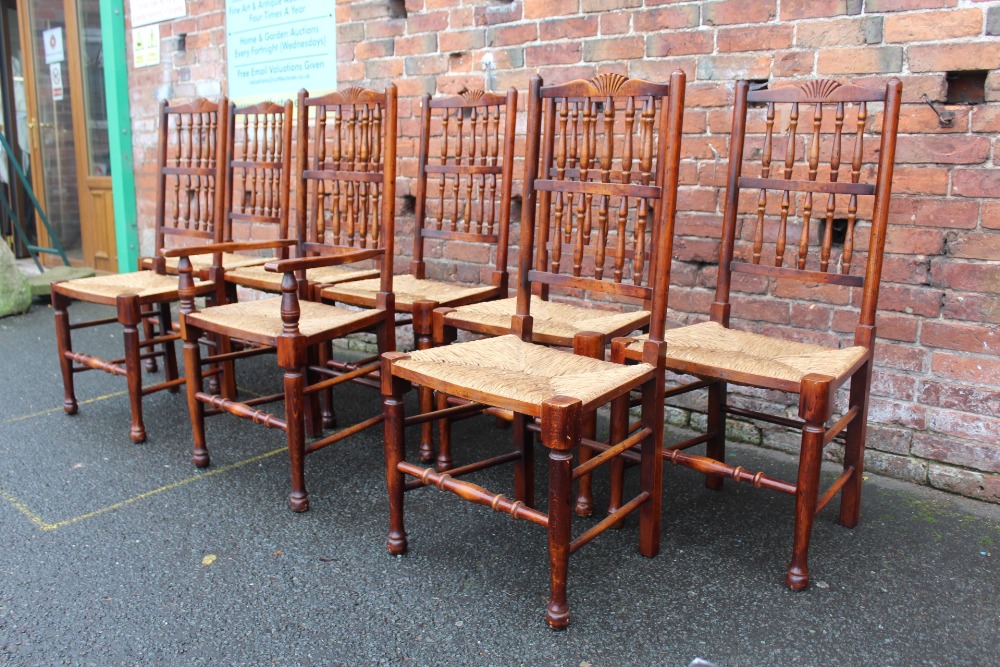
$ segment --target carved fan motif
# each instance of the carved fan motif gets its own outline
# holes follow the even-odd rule
[[[628,79],[626,76],[615,73],[606,73],[597,76],[590,81],[596,89],[597,94],[604,95],[612,95],[620,89]]]
[[[799,87],[808,99],[820,101],[825,99],[842,85],[838,82],[833,80],[824,79],[809,81]]]
[[[355,86],[351,86],[339,92],[339,94],[346,104],[355,104],[365,102],[369,102],[372,98],[373,92],[367,89]]]
[[[479,89],[475,89],[471,90],[466,90],[459,94],[468,102],[471,103],[475,103],[479,101],[484,95],[484,91]]]

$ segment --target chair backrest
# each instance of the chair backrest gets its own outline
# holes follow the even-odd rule
[[[311,98],[305,90],[299,92],[296,140],[298,180],[296,194],[297,229],[300,257],[335,253],[346,250],[369,249],[381,250],[375,260],[382,273],[382,291],[391,291],[391,284],[394,237],[397,118],[397,89],[390,83],[384,93],[356,87]]]
[[[767,277],[775,281],[802,281],[830,286],[822,289],[862,288],[857,344],[870,345],[870,336],[861,332],[874,326],[886,231],[902,84],[895,78],[877,90],[823,79],[766,90],[750,91],[748,81],[737,82],[717,291],[711,318],[729,326],[732,273],[742,273]],[[871,219],[865,264],[856,261],[855,236],[865,218]],[[743,257],[737,257],[737,223],[741,199],[747,213],[741,234]],[[759,174],[743,176],[744,159],[752,157],[759,166]],[[882,118],[879,143],[865,138],[875,131],[876,117]],[[850,294],[840,301],[850,303]],[[833,253],[839,244],[839,258]]]
[[[490,279],[493,285],[506,289],[508,281],[507,265],[513,164],[517,109],[517,91],[511,87],[505,96],[472,89],[459,95],[446,95],[435,98],[426,93],[422,100],[413,257],[410,270],[416,278],[425,278],[424,239],[442,239],[450,245],[456,242],[486,243],[496,246],[494,270]]]
[[[239,240],[250,241],[287,238],[288,231],[292,144],[293,106],[291,101],[286,101],[283,105],[267,102],[241,107],[231,104],[229,109],[225,206],[225,227],[223,235],[225,241]],[[287,258],[287,248],[280,248],[281,258]]]
[[[228,133],[228,101],[224,98],[217,103],[201,98],[186,103],[170,104],[166,101],[161,102],[159,113],[158,159],[154,269],[163,273],[164,261],[160,255],[165,246],[223,241],[222,211],[225,188],[225,155]]]
[[[676,204],[685,83],[684,72],[674,71],[668,84],[659,84],[612,74],[545,87],[537,76],[532,79],[529,98],[523,215],[520,240],[517,314],[522,317],[530,314],[530,295],[532,290],[547,299],[552,287],[577,295],[586,293],[591,299],[620,303],[624,298],[639,302],[651,312],[650,337],[662,341]]]

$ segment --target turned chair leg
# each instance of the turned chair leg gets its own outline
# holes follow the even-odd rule
[[[792,590],[803,590],[809,585],[808,563],[808,551],[818,500],[820,469],[826,429],[825,424],[832,412],[830,379],[820,375],[806,375],[801,382],[799,415],[804,421],[795,498],[795,515],[792,559],[787,571],[786,582]]]
[[[421,350],[431,349],[434,345],[432,336],[433,324],[433,311],[437,306],[437,302],[426,300],[421,300],[413,303],[412,310],[412,327],[416,349]],[[433,438],[434,423],[430,421],[421,424],[420,429],[421,436],[419,450],[420,461],[427,463],[433,461],[435,457]],[[434,408],[434,399],[432,390],[422,386],[418,386],[418,394],[419,406],[421,414],[431,412]]]
[[[438,428],[438,449],[436,465],[437,472],[444,472],[451,469],[453,460],[451,442],[451,421],[448,417],[436,420]],[[453,343],[457,338],[457,329],[444,323],[446,314],[455,310],[454,308],[436,308],[432,314],[432,346],[439,347]],[[448,396],[442,392],[437,392],[436,408],[440,410],[448,407]]]
[[[851,377],[849,406],[858,406],[858,412],[854,419],[847,427],[843,466],[845,470],[853,467],[852,477],[844,486],[841,492],[840,523],[849,528],[856,527],[860,519],[860,509],[863,477],[869,395],[868,389],[871,381],[871,362],[869,361]]]
[[[445,472],[451,469],[453,463],[451,443],[451,420],[446,417],[441,419],[437,420],[438,428],[438,444],[436,464],[436,470],[439,472]],[[448,396],[442,392],[436,392],[436,407],[439,411],[448,407]]]
[[[642,443],[641,458],[640,489],[649,494],[649,498],[640,508],[639,529],[639,553],[646,557],[653,557],[659,553],[661,537],[662,507],[662,491],[663,463],[662,456],[664,436],[663,431],[663,409],[664,397],[662,380],[658,378],[651,381],[642,390],[641,424],[646,428],[650,429],[651,433]],[[627,394],[618,410],[624,409],[627,413]],[[622,432],[622,440],[626,436]]]
[[[535,507],[534,435],[528,428],[529,419],[523,415],[515,413],[513,423],[513,438],[515,447],[521,456],[514,464],[514,475],[515,499],[520,501],[528,507]]]
[[[73,366],[72,360],[67,357],[67,353],[72,351],[71,333],[68,309],[72,300],[62,294],[53,285],[52,296],[60,367],[64,388],[64,411],[71,415],[78,413],[78,403],[75,393]]]
[[[404,504],[405,478],[403,473],[399,471],[398,466],[405,458],[404,407],[402,396],[407,384],[391,375],[391,362],[383,357],[381,368],[381,379],[384,421],[384,445],[385,467],[389,501],[389,530],[387,538],[387,550],[394,555],[401,555],[406,553],[408,546],[406,532],[404,526]]]
[[[164,361],[165,381],[173,380],[179,377],[177,358],[175,346],[173,340],[163,342]],[[169,303],[164,302],[157,305],[157,314],[160,332],[162,336],[173,335],[172,320]],[[168,392],[175,393],[179,392],[179,386],[170,387]]]
[[[724,410],[727,403],[728,393],[727,383],[718,381],[708,387],[707,430],[712,436],[706,444],[706,456],[720,462],[724,462],[726,453],[726,416]],[[724,480],[721,476],[707,475],[705,479],[705,485],[707,489],[717,490],[722,489]]]
[[[560,397],[556,397],[542,404],[542,443],[549,451],[548,539],[550,562],[550,599],[546,611],[546,622],[554,629],[563,629],[569,624],[570,618],[567,597],[567,580],[570,543],[573,494],[572,475],[574,450],[580,449],[582,418],[582,406],[579,400]]]
[[[220,375],[212,376],[219,378],[217,389],[222,396],[228,400],[237,400],[238,396],[238,391],[236,386],[235,367],[235,362],[231,360],[219,363],[216,367],[220,370]],[[215,337],[217,354],[227,354],[233,351],[232,339],[228,336],[220,334]]]
[[[822,425],[806,424],[803,429],[803,433],[795,499],[795,512],[793,553],[791,563],[788,568],[786,583],[792,590],[803,590],[808,586],[809,578],[807,561],[809,544],[817,506],[823,435],[825,431]]]
[[[140,341],[138,327],[142,321],[141,308],[138,298],[133,295],[118,295],[116,302],[119,323],[123,325],[123,337],[125,357],[125,366],[130,405],[131,418],[130,437],[133,442],[140,443],[146,441],[146,432],[144,426],[142,410],[142,367]]]
[[[611,406],[609,437],[609,443],[613,444],[623,441],[627,435],[629,423],[629,395],[625,394],[613,400]],[[624,483],[625,461],[622,456],[616,456],[609,463],[610,482],[609,503],[607,511],[609,515],[617,513],[624,503]],[[621,528],[622,522],[618,521],[613,527]],[[645,451],[645,444],[642,449]]]
[[[150,316],[142,318],[143,333],[145,340],[150,340],[156,336],[156,326],[155,324],[159,317],[159,313],[152,313]],[[144,365],[148,373],[156,373],[159,368],[156,356],[151,356],[144,360]],[[164,347],[164,355],[165,353],[165,345]]]
[[[308,510],[308,497],[305,486],[304,471],[305,447],[305,433],[304,404],[302,391],[304,387],[304,371],[302,367],[285,369],[284,380],[286,430],[291,472],[291,491],[289,497],[289,506],[293,511],[302,512]]]
[[[586,357],[603,360],[605,355],[605,338],[603,334],[592,332],[582,332],[575,335],[573,342],[574,353]],[[575,512],[578,517],[586,517],[592,515],[592,475],[588,473],[579,478]],[[584,416],[581,434],[583,438],[596,439],[597,411]],[[578,453],[579,463],[584,464],[592,457],[592,451],[587,447],[580,447]]]
[[[320,403],[320,398],[315,391],[304,398],[306,402],[305,409],[305,428],[310,437],[315,438],[322,436],[323,432]],[[315,373],[308,368],[319,365],[319,349],[323,346],[321,345],[311,347],[308,352],[308,362],[306,372],[306,384],[312,384],[318,380]]]
[[[183,350],[186,381],[186,394],[193,435],[193,452],[192,459],[195,466],[199,468],[204,468],[210,465],[210,459],[206,444],[205,429],[205,408],[203,403],[197,399],[196,393],[203,391],[203,376],[200,346],[201,331],[185,323],[182,326]]]
[[[319,392],[321,420],[322,427],[326,429],[331,429],[336,427],[337,423],[336,414],[333,404],[332,389],[327,389]],[[317,350],[319,366],[325,369],[332,357],[332,341],[324,341],[318,345]]]
[[[433,439],[433,422],[429,421],[421,424],[420,429],[421,436],[419,448],[419,457],[422,462],[427,463],[435,460],[435,455]],[[423,386],[417,386],[418,394],[419,410],[421,414],[431,412],[434,408],[435,401],[433,391]]]

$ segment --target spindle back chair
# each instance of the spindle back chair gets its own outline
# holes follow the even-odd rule
[[[532,341],[571,348],[578,353],[602,360],[612,339],[648,327],[651,301],[649,259],[652,210],[641,206],[642,195],[621,196],[615,192],[615,184],[641,188],[654,187],[659,157],[655,153],[660,97],[668,86],[641,95],[628,93],[615,102],[615,98],[556,96],[544,98],[546,131],[541,149],[541,189],[533,263],[519,268],[531,276]],[[442,308],[435,311],[434,340],[438,345],[454,341],[460,329],[483,335],[501,335],[509,330],[511,318],[523,307],[513,298],[454,308]],[[441,421],[437,469],[446,471],[451,464],[450,421]],[[608,88],[639,85],[636,79],[622,85],[623,76],[610,73],[596,78],[594,84]],[[589,514],[588,477],[581,480],[582,494],[576,511],[581,515]],[[594,438],[596,431],[595,419],[584,426],[584,438]],[[591,301],[587,306],[563,301],[588,294]],[[592,192],[579,184],[587,181],[603,184]],[[449,399],[439,396],[441,406]]]
[[[187,245],[164,252],[167,269],[177,271],[180,257],[187,256],[196,275],[208,277],[216,287],[215,304],[230,303],[237,300],[236,287],[240,285],[272,292],[278,291],[280,278],[263,270],[263,265],[269,261],[288,258],[288,248],[296,243],[288,238],[289,200],[291,171],[293,117],[291,100],[281,105],[267,101],[241,107],[230,104],[228,110],[228,138],[226,149],[222,242],[203,245]],[[223,366],[221,392],[228,399],[236,398],[236,384],[233,363],[225,362]],[[216,347],[215,354],[227,354],[233,350],[228,336],[214,335],[208,343]],[[261,251],[277,252],[278,256],[260,256]],[[212,373],[209,380],[215,386],[218,374]]]
[[[664,458],[706,473],[709,488],[719,488],[726,477],[795,495],[794,553],[787,574],[787,586],[800,590],[808,585],[807,553],[815,514],[841,491],[840,522],[851,528],[858,523],[878,296],[885,243],[901,91],[900,81],[894,79],[877,89],[823,80],[752,92],[747,81],[737,83],[716,293],[708,321],[667,331],[667,367],[671,372],[696,376],[700,381],[669,390],[668,396],[708,387],[708,433],[665,448]],[[730,319],[741,302],[736,280],[755,280],[741,285],[767,290],[771,299],[802,299],[807,291],[817,292],[830,327],[833,321],[831,304],[859,304],[852,345],[838,348],[835,333],[819,334],[822,344],[813,343],[818,333],[801,328],[784,329],[753,320],[751,307],[743,316],[756,332],[730,328]],[[799,428],[802,434],[797,482],[792,484],[725,464],[726,414]],[[799,394],[798,420],[766,414],[731,404],[727,389],[729,383]],[[817,494],[823,448],[838,437],[845,442],[843,472],[821,497]],[[837,388],[849,382],[850,388],[846,413],[830,426]],[[878,144],[868,138],[875,130],[876,110],[882,120]],[[685,449],[705,442],[706,456],[687,454]],[[620,488],[613,492],[612,507],[620,503]],[[629,350],[636,356],[642,346],[637,342]],[[745,173],[752,161],[758,169]],[[841,233],[839,257],[835,241]]]
[[[325,380],[317,379],[322,351],[331,340],[359,332],[374,331],[380,352],[393,350],[395,342],[392,272],[395,212],[395,176],[397,105],[396,88],[390,84],[383,93],[355,87],[313,98],[304,90],[298,95],[296,210],[300,257],[267,262],[265,270],[281,275],[281,296],[195,310],[193,271],[188,257],[181,258],[181,323],[194,443],[193,463],[200,468],[209,465],[204,425],[205,415],[226,412],[286,432],[291,466],[290,507],[297,512],[309,509],[304,479],[304,456],[382,421],[381,414],[322,438],[317,396],[341,382],[363,378],[378,368],[378,362],[357,364],[350,372]],[[202,366],[261,353],[270,348],[277,352],[277,364],[284,372],[284,392],[241,402],[204,391]],[[347,309],[317,302],[306,276],[306,270],[374,260],[380,271],[380,289],[374,309]],[[206,333],[243,340],[262,347],[202,358],[198,340]],[[255,406],[284,400],[284,417],[260,410]],[[317,439],[306,445],[306,431]],[[207,414],[205,404],[215,409]]]
[[[397,326],[411,323],[417,350],[432,347],[432,312],[439,306],[454,307],[506,297],[509,289],[507,264],[518,93],[512,88],[504,95],[470,89],[458,95],[432,96],[426,93],[422,99],[412,261],[409,274],[396,275],[394,281],[396,311],[410,313],[410,319],[397,319]],[[323,300],[371,308],[380,285],[376,278],[342,283],[321,290]],[[437,243],[443,256],[463,260],[481,260],[480,264],[441,277],[446,279],[429,279],[425,259],[425,243]],[[421,454],[424,461],[433,459],[432,423],[422,425]],[[425,389],[419,389],[422,413],[433,409],[433,396]]]
[[[664,326],[678,175],[685,78],[678,70],[667,86],[613,75],[542,88],[540,77],[532,78],[529,101],[524,189],[524,215],[521,223],[516,308],[505,335],[382,357],[381,377],[385,415],[386,464],[390,503],[389,551],[398,555],[408,548],[403,522],[404,491],[432,484],[468,500],[547,527],[549,538],[551,594],[545,618],[554,629],[569,623],[566,582],[569,555],[613,524],[604,520],[572,541],[570,527],[573,482],[643,442],[643,474],[640,493],[620,510],[619,517],[640,510],[640,552],[647,557],[658,553],[660,518]],[[615,303],[631,298],[646,307],[650,330],[640,364],[618,364],[532,343],[537,301],[531,298],[534,288],[560,287],[583,291]],[[451,469],[447,474],[408,463],[404,455],[404,423],[418,423],[445,415],[490,413],[513,412],[515,450],[509,454]],[[626,410],[630,390],[642,390],[644,400],[640,428],[632,434],[618,432],[611,445],[595,442],[582,432],[597,407],[611,402],[616,414]],[[402,396],[412,382],[468,402],[405,420]],[[514,501],[456,478],[510,460],[515,463]],[[533,433],[538,431],[549,452],[549,498],[547,514],[534,508]],[[624,131],[630,129],[640,136],[642,160],[634,163]],[[584,444],[603,453],[573,468],[573,451],[582,451]],[[575,130],[581,158],[571,163],[566,146],[574,144],[568,132]],[[532,269],[534,254],[547,252],[550,259]],[[617,211],[612,234],[610,210]],[[569,114],[581,121],[570,126]]]
[[[130,437],[135,442],[145,441],[146,433],[142,412],[143,395],[166,389],[176,392],[183,379],[179,378],[173,341],[178,337],[173,329],[169,306],[179,298],[177,278],[167,276],[165,250],[168,246],[222,241],[221,202],[224,191],[225,174],[223,165],[228,129],[225,98],[217,103],[200,99],[186,103],[161,103],[159,108],[156,195],[155,254],[145,265],[152,269],[52,283],[52,293],[59,358],[64,387],[64,409],[69,415],[78,412],[74,378],[77,372],[96,369],[127,378],[131,413]],[[71,330],[117,322],[123,326],[124,358],[105,360],[73,350]],[[116,317],[70,324],[68,310],[73,299],[116,307]],[[156,358],[164,358],[164,382],[143,387],[142,360],[147,360],[147,371],[156,372]],[[146,340],[142,341],[137,326],[153,319],[158,323],[159,334],[148,326]],[[207,295],[215,291],[211,282],[203,281],[192,287],[197,294]]]
[[[223,284],[219,270],[232,270],[247,267],[261,266],[271,258],[236,253],[277,248],[282,257],[287,257],[288,214],[287,189],[283,180],[291,178],[292,103],[288,101],[281,105],[267,101],[241,107],[231,104],[227,108],[227,140],[225,144],[225,177],[222,195],[222,216],[221,243],[180,246],[187,252],[194,269],[199,275],[212,278],[221,289]],[[164,261],[166,272],[177,274],[179,255],[172,253]],[[266,245],[276,241],[282,245]]]
[[[293,103],[288,99],[282,104],[264,102],[242,107],[230,106],[230,139],[227,150],[227,174],[225,202],[225,243],[232,244],[233,252],[268,250],[277,251],[277,256],[266,257],[223,254],[221,268],[227,272],[224,279],[231,293],[233,285],[252,283],[230,275],[235,269],[259,267],[274,259],[287,259],[293,241],[289,239],[290,183],[292,179],[293,131]]]

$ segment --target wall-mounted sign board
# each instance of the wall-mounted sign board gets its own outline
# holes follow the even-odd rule
[[[277,101],[295,97],[299,89],[306,88],[312,95],[337,89],[335,3],[325,0],[226,0],[226,30],[229,97],[240,104],[268,99]]]
[[[133,28],[176,18],[186,16],[186,0],[130,0],[130,20]]]
[[[160,64],[160,33],[159,26],[153,24],[132,29],[134,67],[138,68]]]

